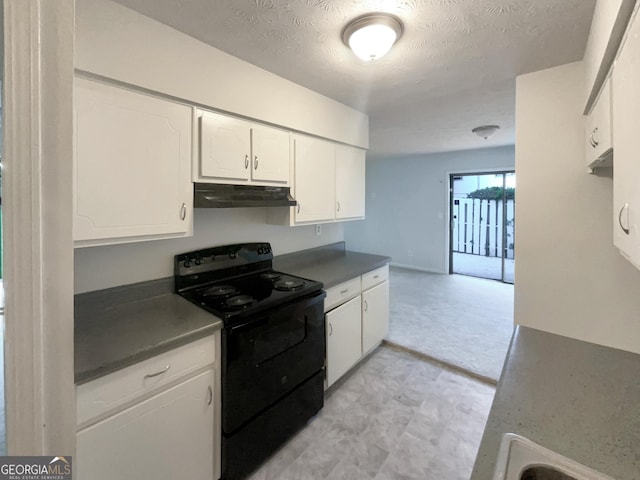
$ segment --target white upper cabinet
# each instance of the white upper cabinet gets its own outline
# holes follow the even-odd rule
[[[590,112],[597,96],[608,75],[633,10],[635,0],[597,0],[592,20],[588,39],[583,59],[585,74],[585,106],[584,113]]]
[[[365,150],[303,135],[293,134],[293,195],[299,205],[290,209],[270,209],[269,222],[274,224],[299,225],[362,219],[365,213]]]
[[[207,113],[203,113],[200,119],[200,175],[209,179],[222,179],[246,182],[250,179],[250,158],[251,154],[250,137],[250,124],[246,122],[230,117]]]
[[[336,148],[336,176],[335,180],[336,186],[336,211],[335,215],[336,219],[347,219],[364,218],[365,212],[365,151],[352,147],[338,145]]]
[[[295,223],[315,223],[333,220],[335,215],[335,145],[326,141],[304,136],[294,136],[294,150],[295,186],[294,195],[298,203],[297,207],[293,207]]]
[[[612,141],[611,118],[611,82],[607,79],[590,115],[586,117],[586,129],[585,131],[586,143],[585,149],[586,153],[586,163],[588,168],[593,168],[612,165]]]
[[[290,154],[290,144],[289,133],[286,131],[268,127],[254,125],[251,130],[252,148],[252,176],[253,180],[288,184],[289,180]]]
[[[640,112],[640,44],[640,21],[638,15],[628,31],[626,40],[615,64],[612,77],[613,119],[614,171],[614,210],[613,214],[614,242],[624,257],[640,269],[640,158],[638,152],[638,116]]]
[[[193,188],[191,178],[192,130],[192,108],[155,97],[77,77],[74,84],[74,239],[76,246],[108,244],[190,235],[192,227]]]
[[[213,183],[271,185],[285,186],[289,184],[290,149],[289,132],[271,127],[255,124],[229,116],[206,112],[201,112],[200,121],[200,152],[199,159],[194,166],[194,181]]]

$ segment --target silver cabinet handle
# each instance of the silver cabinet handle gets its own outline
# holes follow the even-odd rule
[[[208,386],[208,396],[209,396],[208,400],[207,405],[211,405],[213,400],[213,391],[211,386]]]
[[[298,202],[297,209],[297,213],[299,214],[301,210],[301,206],[300,202]]]
[[[365,312],[368,311],[368,304],[366,300],[364,302],[364,310]]]
[[[379,275],[373,275],[375,276],[372,278],[377,279],[379,278]]]
[[[348,293],[349,289],[348,288],[343,290],[342,291],[341,289],[340,294],[344,294],[343,295],[347,293]]]
[[[594,148],[596,147],[593,140],[593,131],[590,136],[589,141],[590,145]]]
[[[257,154],[254,158],[254,169],[257,170],[258,168],[258,159]]]
[[[245,155],[245,169],[248,169],[249,165],[249,156],[247,155]]]
[[[598,127],[595,127],[592,133],[592,139],[594,147],[595,149],[599,144],[599,143],[596,139],[595,135],[596,135],[598,131]]]
[[[146,378],[150,378],[155,377],[161,375],[165,373],[170,369],[170,365],[166,365],[164,368],[157,372],[151,374],[147,374],[143,377]]]
[[[332,325],[333,324],[329,323],[329,336],[332,336],[333,330]]]
[[[186,207],[186,203],[183,202],[181,207],[180,214],[180,219],[184,221],[186,217],[186,211],[187,211]]]
[[[628,203],[625,203],[622,207],[619,212],[618,221],[619,219],[619,224],[623,232],[627,235],[629,235],[629,229],[624,227],[622,224],[622,215],[625,209],[626,209],[630,206],[629,205]]]
[[[339,213],[340,209],[340,203],[341,202],[337,201],[337,210]]]

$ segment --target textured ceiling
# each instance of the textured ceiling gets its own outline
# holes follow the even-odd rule
[[[116,0],[120,3],[233,55],[369,114],[370,118],[370,156],[398,156],[514,144],[515,79],[517,75],[582,59],[596,0],[299,0],[287,1],[265,0]],[[404,34],[387,56],[370,64],[360,61],[341,42],[341,31],[350,20],[362,14],[376,11],[391,12],[404,22]],[[485,124],[496,124],[502,127],[498,134],[486,141],[472,134],[471,128]]]

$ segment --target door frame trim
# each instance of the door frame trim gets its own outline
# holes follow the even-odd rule
[[[451,236],[453,197],[453,176],[467,176],[474,175],[497,174],[516,173],[515,166],[511,169],[505,168],[490,168],[478,170],[476,169],[469,170],[465,169],[459,170],[447,170],[445,183],[447,186],[446,190],[447,200],[446,199],[447,210],[446,214],[447,224],[445,229],[445,243],[448,247],[445,253],[445,272],[451,275],[453,266],[453,253],[452,248],[453,244],[453,240]]]
[[[5,322],[5,372],[7,451],[9,455],[75,455],[75,426],[73,280],[72,199],[73,118],[72,114],[74,23],[74,0],[3,0],[4,66],[4,149],[3,162],[4,282],[6,295]]]

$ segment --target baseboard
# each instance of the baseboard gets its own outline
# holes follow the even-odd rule
[[[430,269],[413,265],[397,263],[395,262],[391,262],[388,264],[392,267],[423,272],[430,273],[441,274],[445,274],[447,273],[439,270],[431,269]]]

